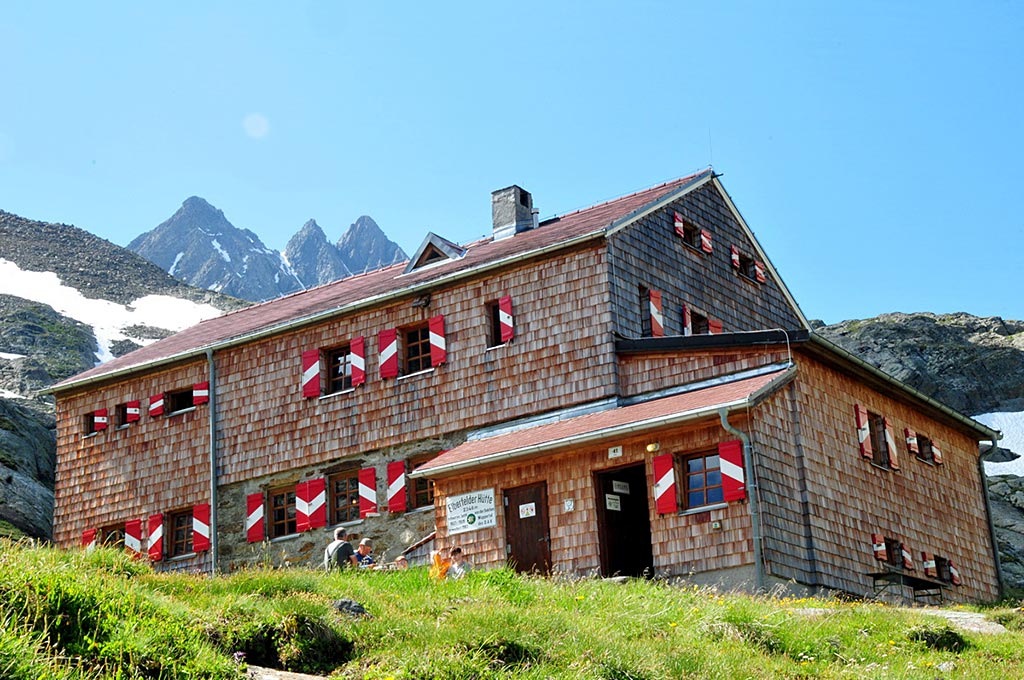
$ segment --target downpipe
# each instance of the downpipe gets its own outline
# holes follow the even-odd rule
[[[756,593],[765,593],[765,577],[762,556],[762,541],[759,517],[758,488],[752,458],[752,449],[749,436],[744,432],[731,425],[728,421],[728,411],[724,407],[718,410],[721,424],[724,429],[740,439],[742,443],[745,472],[746,476],[746,487],[752,524],[752,536],[755,570],[755,577]]]
[[[992,515],[988,489],[987,476],[984,466],[984,461],[983,456],[979,450],[978,463],[979,475],[983,493],[985,511],[992,547],[994,561],[996,569],[998,595],[998,599],[1001,600],[1005,597],[1005,587],[996,533]],[[992,447],[990,451],[995,452],[997,447],[997,439],[991,440]]]
[[[211,575],[216,575],[219,552],[217,509],[217,466],[216,433],[217,417],[215,379],[215,367],[212,348],[208,348],[205,353],[208,365],[209,398],[209,434],[210,510],[210,537]]]

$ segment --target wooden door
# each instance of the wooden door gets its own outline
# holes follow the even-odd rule
[[[506,536],[508,548],[508,563],[518,572],[532,572],[549,573],[551,566],[546,481],[508,489],[503,491],[505,514]]]
[[[652,576],[653,564],[647,478],[644,463],[595,473],[595,485],[602,571],[604,576]]]

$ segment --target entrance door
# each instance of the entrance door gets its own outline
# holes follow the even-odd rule
[[[602,571],[604,576],[644,576],[653,574],[653,559],[645,464],[636,465],[595,473],[595,488],[597,495],[598,522]]]
[[[549,573],[551,564],[549,540],[546,482],[533,484],[504,490],[504,502],[507,546],[509,546],[508,563],[518,572],[534,572]]]

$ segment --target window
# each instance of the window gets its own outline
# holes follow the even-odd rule
[[[738,270],[741,275],[751,280],[756,280],[755,261],[748,255],[741,253],[739,255],[739,265]]]
[[[358,470],[353,468],[328,476],[329,510],[329,523],[333,525],[360,519],[360,507]]]
[[[97,421],[95,412],[91,412],[83,415],[83,436],[91,436],[96,434],[100,431],[97,427]]]
[[[269,535],[271,539],[296,533],[296,505],[295,486],[290,487],[277,489],[269,491],[270,509]]]
[[[115,405],[114,421],[115,427],[118,428],[126,427],[129,423],[128,416],[127,404],[124,403]]]
[[[193,519],[192,510],[170,513],[168,525],[170,529],[169,541],[165,541],[166,549],[169,557],[175,557],[193,553]]]
[[[917,456],[918,459],[926,462],[935,462],[935,458],[932,440],[928,437],[921,434],[916,435],[918,449]]]
[[[98,545],[122,550],[125,546],[125,529],[124,525],[112,525],[98,529],[96,540]]]
[[[432,507],[434,503],[434,481],[429,479],[419,478],[409,479],[408,494],[408,509],[412,509],[424,507]],[[428,456],[409,460],[408,465],[409,472],[415,469],[419,466],[431,460],[434,456]]]
[[[708,334],[710,330],[709,320],[708,317],[696,311],[692,310],[690,312],[690,319],[692,334],[699,335]]]
[[[487,304],[488,331],[487,342],[487,347],[498,347],[508,342],[502,340],[502,335],[501,312],[499,305],[499,301],[494,301]]]
[[[330,394],[352,389],[352,372],[351,349],[348,345],[325,352],[327,367],[327,388],[326,393]]]
[[[686,245],[698,250],[701,248],[700,231],[694,224],[684,220],[682,223],[681,229],[677,229],[677,233],[679,233],[683,241]]]
[[[686,456],[683,460],[686,509],[691,509],[714,504],[724,502],[720,464],[717,452],[705,452]]]
[[[903,569],[902,543],[898,540],[893,538],[885,537],[886,559],[886,564],[892,567]]]
[[[167,393],[165,397],[165,407],[169,413],[174,413],[194,408],[193,397],[193,388],[185,389]]]
[[[950,568],[950,562],[948,558],[938,556],[934,556],[937,579],[940,581],[948,583],[952,582],[952,574]]]
[[[405,341],[405,374],[411,374],[431,368],[430,332],[427,324],[405,331],[404,335]]]
[[[650,305],[650,289],[642,285],[639,288],[639,304],[641,325],[641,329],[640,333],[641,337],[652,337],[652,331]]]
[[[875,465],[888,468],[890,464],[890,458],[885,429],[885,420],[882,416],[872,412],[868,412],[868,418],[873,456],[872,461]]]

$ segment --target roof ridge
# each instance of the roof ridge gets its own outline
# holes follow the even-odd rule
[[[650,186],[636,190],[630,193],[621,195],[591,204],[560,214],[551,216],[541,220],[541,224],[547,223],[598,208],[606,206],[638,196],[638,195],[681,185],[713,170],[709,165],[707,169]]]

